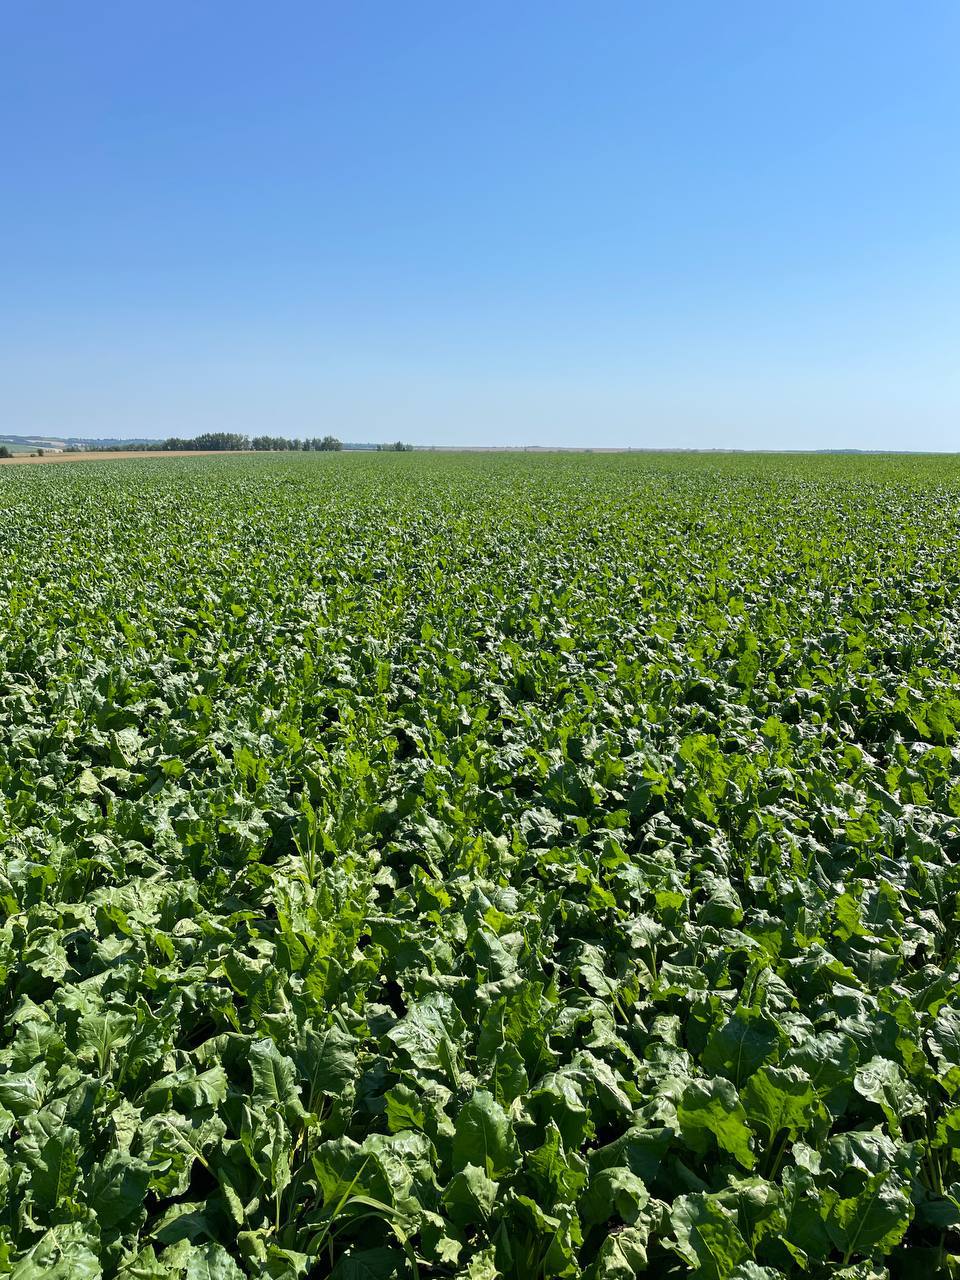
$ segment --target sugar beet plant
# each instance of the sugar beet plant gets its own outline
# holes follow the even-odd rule
[[[769,1280],[960,1275],[960,965],[960,462],[944,458],[433,457],[417,455],[130,461],[3,471],[0,484],[0,1272],[24,1280],[207,1280],[404,1277]]]

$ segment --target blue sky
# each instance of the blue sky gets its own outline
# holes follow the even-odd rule
[[[159,436],[225,429],[457,444],[960,449],[960,7],[951,1],[649,2],[320,3],[172,0],[149,6],[101,0],[8,0],[0,9],[0,432]]]

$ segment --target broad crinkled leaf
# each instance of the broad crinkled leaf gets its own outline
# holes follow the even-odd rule
[[[715,1079],[708,1081],[691,1081],[684,1091],[677,1107],[677,1115],[684,1141],[700,1156],[706,1155],[714,1143],[723,1152],[729,1153],[745,1168],[752,1168],[755,1162],[751,1133],[744,1108],[732,1083],[724,1079]]]
[[[670,1217],[671,1226],[675,1235],[677,1251],[694,1272],[705,1280],[728,1280],[738,1265],[749,1257],[749,1248],[739,1232],[735,1215],[709,1195],[696,1194],[679,1197],[674,1203]]]
[[[302,1105],[297,1087],[295,1067],[289,1058],[281,1054],[272,1040],[259,1040],[249,1047],[249,1063],[253,1081],[253,1103],[268,1107],[280,1107],[286,1114],[297,1116],[302,1113]]]
[[[857,1194],[847,1197],[828,1185],[822,1189],[826,1228],[835,1247],[847,1258],[886,1252],[899,1242],[911,1221],[913,1210],[909,1194],[896,1176],[888,1173],[879,1173],[870,1176]]]
[[[763,1064],[777,1055],[783,1035],[773,1020],[745,1010],[736,1012],[710,1036],[703,1051],[702,1062],[706,1070],[728,1076],[738,1089]]]
[[[465,1104],[456,1119],[453,1143],[454,1169],[461,1170],[472,1164],[484,1170],[490,1178],[496,1179],[513,1170],[519,1154],[512,1124],[502,1106],[487,1091],[477,1090]]]
[[[468,1164],[455,1174],[443,1192],[442,1201],[450,1220],[460,1228],[488,1221],[498,1192],[498,1184],[489,1177],[482,1167]]]
[[[770,1143],[781,1133],[792,1139],[807,1129],[818,1117],[820,1110],[817,1097],[809,1077],[797,1067],[780,1068],[764,1067],[751,1076],[741,1091],[741,1097],[750,1126]]]
[[[39,1207],[51,1213],[72,1195],[77,1181],[80,1145],[80,1134],[70,1127],[64,1127],[49,1136],[40,1151],[38,1162],[31,1175],[30,1184],[34,1200]]]

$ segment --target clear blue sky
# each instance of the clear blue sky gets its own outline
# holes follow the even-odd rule
[[[387,3],[77,0],[7,0],[0,7],[0,431],[155,436],[221,429],[449,443],[671,446],[960,448],[960,7],[953,0],[658,3],[653,0]]]

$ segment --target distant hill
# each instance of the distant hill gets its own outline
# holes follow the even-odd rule
[[[63,449],[70,446],[79,446],[92,449],[114,448],[119,446],[130,447],[145,447],[158,442],[143,438],[94,438],[67,436],[0,434],[0,444],[17,445],[27,448],[40,448]]]

